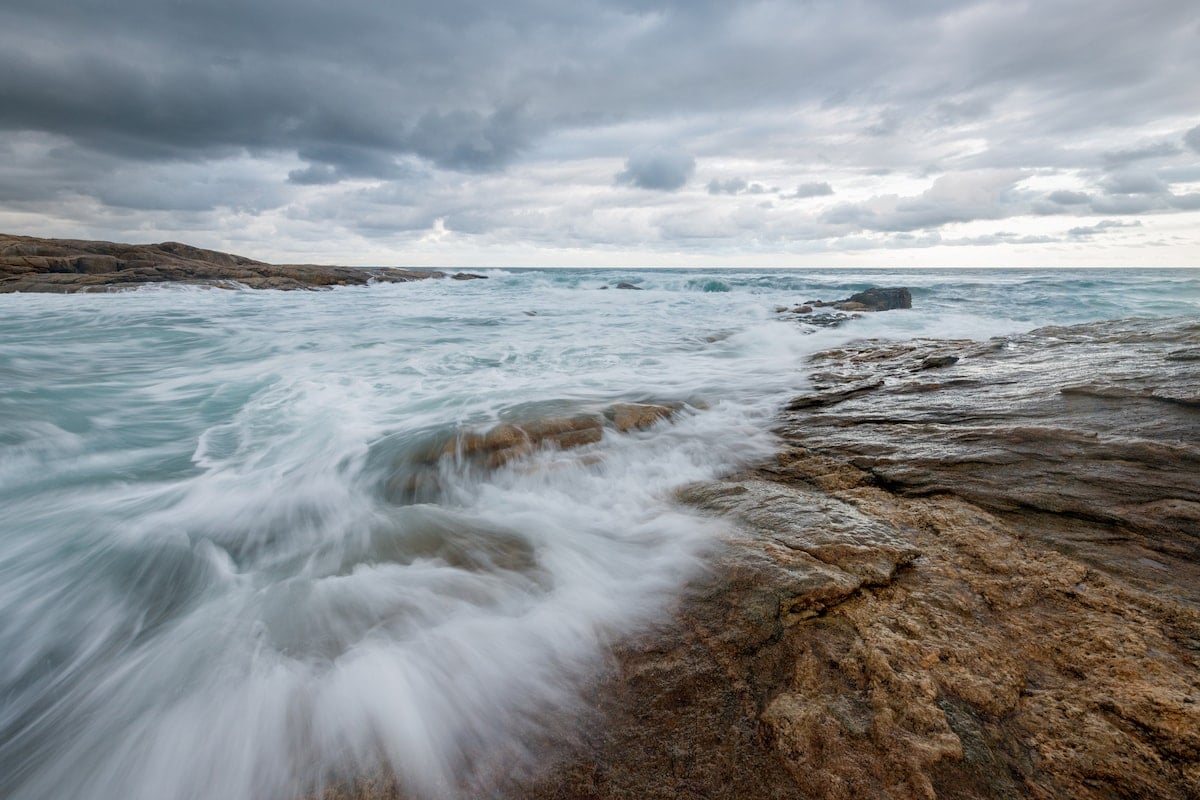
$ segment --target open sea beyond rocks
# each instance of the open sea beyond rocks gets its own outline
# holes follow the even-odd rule
[[[712,571],[710,556],[734,527],[719,497],[681,498],[681,491],[770,462],[781,448],[780,419],[789,400],[814,392],[808,357],[859,341],[969,340],[1020,349],[1034,329],[1135,318],[1146,335],[1200,321],[1200,271],[1196,270],[489,270],[484,281],[427,280],[304,293],[160,285],[107,294],[0,296],[0,796],[14,800],[272,800],[331,792],[361,776],[387,774],[407,797],[477,795],[494,774],[536,775],[546,755],[538,743],[588,727],[596,709],[588,694],[623,642],[664,624],[685,585]],[[836,300],[872,286],[909,286],[913,309],[862,314],[831,327],[779,310],[811,300]],[[593,419],[599,427],[557,428],[512,453],[479,455],[479,433]],[[658,405],[666,417],[621,423],[626,404]],[[1200,356],[1188,349],[1175,363],[1200,371]],[[898,550],[892,570],[914,558]]]

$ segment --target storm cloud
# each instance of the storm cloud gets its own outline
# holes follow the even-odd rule
[[[691,155],[676,149],[660,146],[650,146],[637,149],[627,160],[624,169],[615,176],[615,182],[645,189],[671,191],[681,188],[688,180],[695,170],[695,160]]]
[[[1041,4],[946,0],[723,3],[631,0],[398,3],[265,1],[168,5],[154,0],[11,0],[0,7],[0,230],[130,240],[183,239],[265,258],[351,260],[360,263],[552,263],[705,259],[733,263],[815,263],[859,250],[886,264],[887,254],[970,243],[1004,263],[1048,263],[1064,255],[1097,264],[1080,246],[1103,240],[1105,257],[1133,259],[1152,238],[1176,243],[1154,255],[1176,264],[1199,262],[1200,194],[1200,18],[1192,1],[1167,0],[1140,7],[1121,0],[1049,0]],[[1118,217],[1143,224],[1100,228],[1089,238],[1070,233]],[[1048,252],[1053,241],[1076,249]]]

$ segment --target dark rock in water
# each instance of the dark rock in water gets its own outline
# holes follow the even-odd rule
[[[44,239],[22,236],[0,235],[0,292],[51,292],[58,293],[112,291],[152,283],[175,283],[223,288],[280,289],[319,289],[375,283],[393,283],[445,277],[444,273],[432,270],[304,265],[274,265],[239,256],[173,242],[145,245],[132,245],[98,241]]]
[[[838,311],[839,312],[830,312],[806,314],[801,315],[798,311],[796,316],[803,316],[803,320],[804,325],[816,328],[834,328],[839,327],[853,319],[861,317],[858,313],[851,314]]]
[[[642,290],[642,287],[637,286],[627,282],[618,282],[615,288],[619,289],[630,290]]]
[[[458,272],[450,276],[453,280],[470,280],[487,279],[487,276],[473,273]]]
[[[842,300],[829,302],[817,300],[810,300],[789,310],[792,315],[805,316],[804,324],[822,327],[836,327],[857,316],[862,312],[870,312],[897,309],[911,308],[911,296],[908,288],[898,287],[890,288],[872,288]],[[835,312],[823,311],[815,314],[814,309],[836,309]],[[777,313],[782,313],[788,309],[776,308]]]
[[[958,362],[960,357],[953,355],[940,355],[936,356],[931,356],[924,358],[920,365],[919,369],[924,370],[948,367]]]
[[[902,287],[893,287],[885,288],[873,287],[862,292],[854,294],[838,305],[855,304],[861,305],[862,309],[856,308],[843,310],[864,310],[879,311],[899,309],[909,309],[913,306],[909,289]]]

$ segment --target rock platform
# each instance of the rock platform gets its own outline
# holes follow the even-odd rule
[[[23,292],[51,293],[108,292],[156,283],[172,283],[216,287],[290,290],[400,282],[449,277],[460,281],[487,277],[470,273],[449,274],[434,270],[306,265],[274,265],[235,255],[173,242],[135,245],[98,241],[51,239],[0,234],[0,293]]]

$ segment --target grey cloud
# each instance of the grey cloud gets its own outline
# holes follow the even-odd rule
[[[1174,208],[1181,210],[1200,210],[1200,193],[1192,193],[1184,195],[1172,195],[1170,199],[1170,205]]]
[[[758,182],[750,183],[740,178],[733,178],[723,181],[713,178],[707,186],[708,193],[715,195],[721,194],[736,195],[742,194],[759,195],[778,191],[778,187],[768,187]]]
[[[1168,143],[1160,139],[1195,110],[1200,53],[1194,46],[1195,1],[1051,0],[1032,5],[983,0],[746,3],[626,0],[547,4],[543,0],[411,2],[255,0],[251,3],[164,3],[159,0],[9,0],[0,6],[0,141],[22,145],[0,153],[0,210],[71,221],[82,197],[108,210],[97,217],[137,226],[135,210],[158,210],[199,226],[205,210],[233,207],[290,215],[312,235],[327,220],[384,237],[389,225],[418,232],[439,217],[452,229],[514,237],[542,245],[644,241],[645,209],[673,203],[684,220],[708,205],[721,214],[749,203],[716,203],[690,193],[655,197],[632,192],[588,192],[611,183],[613,162],[629,156],[617,182],[643,188],[678,189],[692,179],[696,161],[725,164],[761,182],[724,175],[708,184],[710,193],[751,195],[819,175],[832,183],[800,184],[794,197],[877,195],[868,201],[807,213],[801,204],[783,203],[727,228],[730,247],[806,237],[834,243],[840,236],[933,230],[955,222],[1045,214],[1181,213],[1194,210],[1195,194],[1172,194],[1170,186],[1192,182],[1200,125]],[[1086,181],[1090,192],[1027,192],[996,177],[1003,170]],[[871,187],[871,177],[936,175],[935,187],[912,198]],[[922,234],[866,237],[906,247],[935,238]],[[652,141],[677,143],[679,150],[648,153],[634,146]],[[354,192],[356,178],[386,184],[378,194]],[[253,224],[213,215],[214,224]],[[556,205],[552,225],[540,216]]]
[[[1085,193],[1063,190],[1059,190],[1048,193],[1047,198],[1052,202],[1059,205],[1078,205],[1086,203],[1091,199],[1089,195]]]
[[[952,246],[972,246],[983,247],[999,245],[1012,245],[1049,244],[1058,242],[1061,240],[1053,236],[1041,235],[1018,234],[1013,232],[997,232],[997,233],[971,237],[964,237],[953,239],[945,239],[941,243]]]
[[[429,159],[440,166],[467,171],[485,171],[497,168],[509,162],[530,138],[530,123],[522,118],[519,109],[511,108],[497,111],[485,116],[475,111],[456,111],[445,114],[434,111],[427,112],[419,119],[405,143],[416,153]]]
[[[1116,195],[1159,194],[1167,190],[1166,184],[1155,175],[1148,173],[1120,173],[1110,177],[1101,184],[1103,189],[1110,194]]]
[[[855,230],[867,230],[885,232],[905,232],[938,227],[949,223],[1001,218],[1015,213],[1012,207],[1017,199],[1012,189],[1022,176],[1012,171],[989,172],[974,174],[955,174],[938,177],[927,191],[915,197],[881,196],[862,204],[844,204],[824,212],[820,218],[822,222]]]
[[[1169,142],[1160,142],[1131,149],[1109,152],[1103,154],[1104,161],[1110,166],[1120,166],[1134,161],[1159,158],[1164,158],[1180,154],[1182,150],[1176,145]]]
[[[638,148],[627,159],[624,170],[614,176],[617,183],[650,190],[673,191],[684,186],[695,170],[695,159],[684,151],[659,145]]]
[[[713,178],[707,186],[708,193],[713,195],[724,194],[735,195],[747,189],[748,185],[746,181],[740,178],[733,178],[723,181]]]
[[[798,185],[794,193],[788,196],[797,199],[834,195],[833,187],[827,182],[811,182]]]
[[[385,151],[347,146],[320,145],[299,150],[298,156],[309,164],[306,168],[289,171],[288,178],[290,182],[303,185],[319,185],[336,183],[349,178],[365,178],[396,179],[413,176],[415,170],[409,165],[400,163],[393,155]]]
[[[1184,139],[1185,144],[1195,152],[1200,153],[1200,124],[1186,132]]]
[[[1090,210],[1097,214],[1108,214],[1131,215],[1163,210],[1167,205],[1165,197],[1161,194],[1118,194],[1113,195],[1097,197],[1092,200]]]
[[[1067,231],[1067,235],[1073,238],[1080,239],[1085,239],[1110,230],[1120,228],[1138,227],[1142,224],[1138,221],[1126,222],[1115,220],[1107,219],[1090,226],[1074,227]]]

